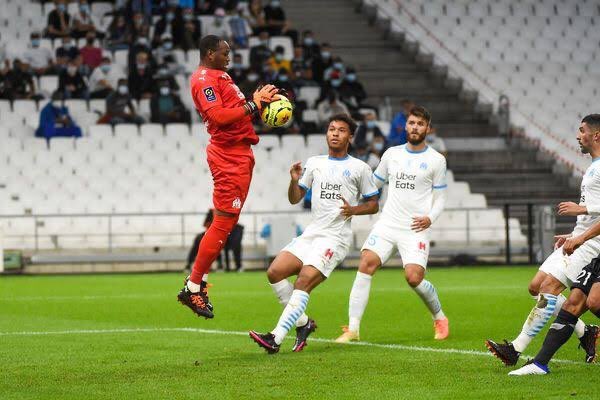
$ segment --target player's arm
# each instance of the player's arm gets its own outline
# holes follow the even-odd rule
[[[447,196],[446,169],[446,163],[444,158],[444,160],[436,171],[434,176],[432,190],[432,205],[428,214],[424,216],[415,216],[411,225],[411,229],[418,233],[429,228],[439,217],[444,210]]]
[[[567,237],[563,245],[563,251],[565,254],[570,255],[585,242],[600,235],[600,221],[598,221],[581,234],[576,236]]]
[[[290,169],[290,177],[291,175],[290,183],[288,189],[288,199],[291,204],[296,204],[300,202],[304,197],[308,189],[305,187],[301,186],[300,180],[302,176],[303,170],[300,162],[299,162],[292,165]]]
[[[351,206],[344,198],[342,198],[343,204],[340,208],[342,210],[341,213],[344,217],[348,218],[354,215],[365,215],[374,214],[378,212],[379,208],[378,200],[378,196],[376,195],[366,198],[364,202],[355,206]]]
[[[557,208],[559,215],[564,216],[573,216],[584,215],[588,214],[588,208],[573,202],[560,202]],[[598,210],[593,214],[599,214]]]

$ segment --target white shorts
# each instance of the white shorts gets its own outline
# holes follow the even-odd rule
[[[426,268],[427,266],[430,240],[428,231],[417,232],[406,230],[392,231],[387,228],[375,227],[370,233],[361,250],[368,250],[372,251],[378,255],[382,264],[385,264],[394,253],[394,249],[398,248],[404,267],[408,264],[416,264]]]
[[[281,250],[291,253],[302,261],[303,265],[311,265],[321,272],[325,277],[329,277],[331,273],[345,258],[349,250],[349,246],[340,240],[322,237],[307,237],[299,236],[293,240]]]
[[[600,252],[600,244],[596,241],[588,241],[574,251],[572,255],[568,256],[563,253],[563,248],[561,247],[555,250],[544,262],[540,267],[539,270],[553,276],[567,287],[570,287],[584,267],[590,263],[592,259],[599,256]]]

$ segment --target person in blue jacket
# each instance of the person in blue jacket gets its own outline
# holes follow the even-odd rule
[[[68,108],[64,105],[62,92],[55,92],[52,96],[51,101],[46,104],[42,109],[40,115],[40,121],[39,126],[35,133],[35,136],[45,138],[49,140],[53,137],[61,136],[62,137],[81,137],[82,135],[81,129],[75,124],[69,113]]]
[[[397,113],[392,120],[389,134],[387,138],[388,147],[390,147],[404,144],[407,142],[405,126],[406,125],[407,117],[412,107],[414,107],[414,103],[409,100],[402,100],[401,103],[403,110]]]

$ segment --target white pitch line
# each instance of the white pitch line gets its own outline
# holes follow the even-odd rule
[[[101,329],[79,330],[45,331],[28,331],[0,332],[0,336],[34,336],[57,335],[94,334],[137,333],[170,332],[187,332],[205,334],[237,336],[248,336],[248,332],[240,331],[234,331],[194,328],[124,328],[120,329]],[[336,344],[342,346],[357,346],[409,351],[479,356],[491,357],[492,355],[488,352],[473,350],[446,348],[437,348],[421,346],[415,346],[396,344],[384,344],[368,342],[351,342],[346,344]],[[582,365],[589,365],[585,363],[577,361],[560,359],[553,359],[552,362],[558,363]],[[316,338],[312,337],[311,341],[320,343],[335,344],[333,339]],[[524,357],[531,357],[524,354]]]

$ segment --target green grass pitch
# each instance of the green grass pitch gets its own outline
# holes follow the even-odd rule
[[[278,355],[268,355],[244,334],[251,329],[266,331],[274,326],[281,311],[263,273],[212,274],[211,298],[215,306],[216,318],[212,320],[199,319],[175,300],[182,283],[183,274],[94,275],[29,277],[13,276],[0,277],[0,399],[243,399],[291,398],[394,399],[599,399],[600,367],[583,364],[583,354],[574,338],[555,356],[562,361],[551,363],[551,375],[530,377],[507,377],[509,369],[487,354],[483,342],[485,338],[512,339],[518,332],[533,303],[525,287],[536,270],[532,267],[432,268],[427,277],[436,285],[451,327],[451,338],[441,343],[433,340],[432,323],[425,307],[405,283],[401,270],[382,270],[374,277],[370,302],[363,322],[361,335],[365,345],[338,345],[327,341],[338,336],[341,325],[346,324],[348,295],[355,275],[354,271],[335,271],[331,278],[312,293],[307,313],[317,321],[319,328],[305,350],[297,354],[291,352],[293,331]],[[531,345],[527,353],[532,356],[540,347],[545,331]],[[585,315],[586,323],[598,323],[593,315]]]

